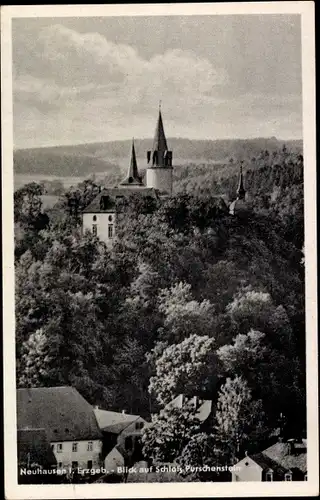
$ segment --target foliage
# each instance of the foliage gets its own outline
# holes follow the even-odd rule
[[[204,336],[191,335],[180,343],[170,345],[164,349],[162,353],[155,363],[156,374],[150,379],[149,391],[155,394],[158,401],[163,406],[170,402],[174,397],[182,393],[188,396],[199,393],[210,392],[212,391],[216,381],[216,356],[214,348],[214,339]]]
[[[282,412],[292,435],[305,431],[305,340],[303,190],[303,160],[297,151],[273,149],[267,152],[265,147],[244,159],[245,184],[255,210],[247,221],[229,215],[225,201],[234,194],[238,177],[238,156],[229,151],[233,161],[210,167],[198,165],[175,169],[177,193],[166,200],[133,196],[119,203],[120,214],[116,242],[111,250],[90,233],[81,233],[81,212],[99,192],[100,184],[92,178],[66,190],[52,209],[44,209],[42,203],[43,186],[32,183],[15,192],[15,265],[17,377],[21,385],[73,385],[92,403],[113,410],[126,410],[153,420],[144,437],[146,452],[157,460],[174,460],[196,464],[231,460],[249,450],[259,450],[260,443],[272,434]],[[167,403],[180,394],[190,397],[198,395],[213,402],[209,421],[196,423],[194,408],[168,409]]]
[[[181,452],[189,442],[192,436],[199,432],[200,427],[195,408],[188,405],[181,409],[174,406],[168,406],[162,410],[157,414],[153,415],[151,425],[144,429],[142,439],[144,455],[151,458],[155,461],[160,463],[173,461],[180,456]]]

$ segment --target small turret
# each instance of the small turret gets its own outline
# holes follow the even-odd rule
[[[139,176],[136,157],[134,142],[134,138],[132,141],[131,158],[126,178],[120,183],[119,187],[123,186],[128,187],[132,186],[133,187],[139,186],[143,186],[143,183],[140,176]]]
[[[247,217],[251,211],[251,206],[247,203],[245,199],[246,195],[246,191],[244,187],[243,174],[242,161],[240,165],[240,170],[238,186],[237,191],[237,198],[230,204],[229,208],[229,212],[231,215],[235,215],[239,217]]]

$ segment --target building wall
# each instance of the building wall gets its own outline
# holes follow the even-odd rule
[[[83,219],[83,223],[82,225],[84,233],[87,230],[93,232],[93,226],[96,225],[97,231],[97,235],[101,241],[105,242],[108,247],[112,246],[115,237],[116,231],[116,213],[85,213],[82,215]],[[111,239],[109,236],[109,225],[113,225],[113,236]],[[96,217],[96,220],[93,218]]]
[[[92,460],[92,468],[98,468],[101,466],[101,462],[102,440],[94,440],[90,441],[86,440],[87,441],[67,441],[61,442],[62,446],[62,452],[57,451],[58,449],[58,442],[51,443],[51,446],[53,446],[53,451],[56,458],[57,462],[59,468],[67,468],[72,466],[72,462],[78,462],[78,467],[84,468],[88,468],[88,461]],[[77,451],[72,451],[73,443],[77,443]],[[88,442],[92,442],[92,451],[88,449]]]
[[[122,467],[125,465],[125,461],[123,455],[115,448],[114,447],[106,457],[105,456],[104,465],[105,469],[110,473],[117,473],[117,469],[118,467]]]
[[[169,167],[163,168],[153,168],[149,167],[146,171],[146,183],[147,187],[157,189],[161,192],[165,192],[172,195],[172,183],[173,169]]]
[[[251,459],[249,457],[245,457],[245,458],[236,464],[238,470],[236,472],[232,472],[232,481],[238,481],[245,482],[252,481],[256,481],[262,482],[262,468]]]

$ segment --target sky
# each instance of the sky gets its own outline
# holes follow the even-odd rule
[[[17,18],[12,21],[14,146],[22,148],[153,137],[160,99],[165,129],[167,137],[180,137],[192,139],[213,139],[267,137],[275,136],[280,139],[302,139],[302,82],[300,15],[248,15],[119,17]]]

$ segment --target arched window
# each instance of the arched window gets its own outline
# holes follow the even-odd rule
[[[286,473],[284,478],[286,482],[287,481],[292,481],[292,473],[290,472],[288,473]]]
[[[96,221],[97,220],[97,216],[95,215],[93,215],[93,221]]]
[[[110,223],[111,221],[112,223],[113,218],[112,215],[109,215],[108,219]]]

